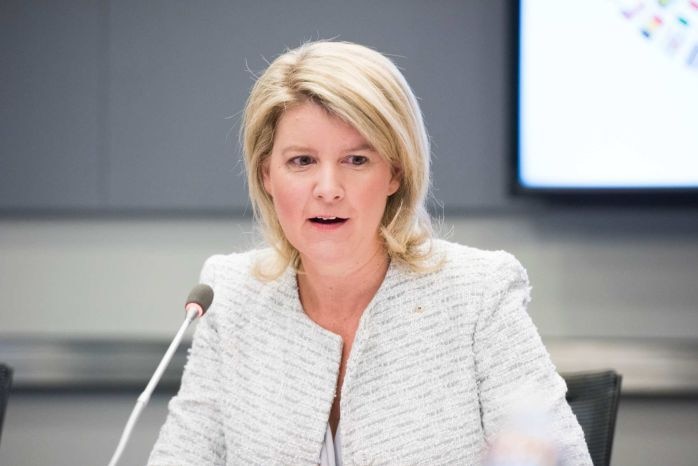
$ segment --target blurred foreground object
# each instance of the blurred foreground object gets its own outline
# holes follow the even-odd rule
[[[560,451],[550,430],[552,422],[549,406],[544,398],[531,386],[522,386],[508,400],[504,400],[505,410],[508,414],[503,422],[501,431],[494,438],[483,460],[483,466],[556,466],[560,457]]]
[[[609,466],[619,402],[622,376],[613,370],[585,372],[561,374],[567,385],[566,399],[582,428],[592,461],[595,466]],[[554,466],[558,464],[559,454],[556,446],[552,441],[547,428],[550,423],[545,406],[534,392],[523,389],[517,396],[508,401],[510,415],[501,433],[496,437],[484,460],[484,466]]]

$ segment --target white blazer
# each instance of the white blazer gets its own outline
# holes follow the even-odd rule
[[[549,435],[557,441],[565,465],[592,465],[581,430],[565,399],[565,383],[558,375],[525,309],[530,297],[526,272],[510,253],[483,251],[443,241],[434,241],[435,251],[447,260],[438,272],[415,274],[392,262],[382,285],[361,317],[343,383],[341,405],[341,458],[344,465],[478,464],[488,442],[502,429],[517,395],[532,392],[548,419]],[[252,277],[249,266],[261,251],[208,258],[201,277],[216,290],[213,306],[198,325],[178,395],[169,404],[169,414],[149,460],[149,465],[317,465],[320,458],[342,353],[342,338],[317,325],[304,314],[298,295],[295,271],[289,268],[278,280],[264,283]]]

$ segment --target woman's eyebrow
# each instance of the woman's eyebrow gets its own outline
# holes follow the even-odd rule
[[[346,152],[351,152],[370,151],[375,151],[375,148],[371,145],[367,143],[364,143],[347,149],[346,148]]]
[[[309,154],[314,153],[314,150],[310,147],[298,145],[291,145],[282,149],[281,153],[285,154],[289,152],[300,153],[307,153]],[[367,143],[361,143],[361,144],[344,149],[343,152],[352,152],[371,151],[375,151],[375,148],[371,145]]]
[[[310,148],[305,146],[294,145],[293,145],[285,147],[282,151],[282,154],[286,154],[286,153],[290,152],[299,153],[297,152],[307,153],[311,153],[314,151]]]

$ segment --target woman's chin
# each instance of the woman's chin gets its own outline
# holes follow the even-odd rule
[[[344,267],[356,262],[358,257],[355,251],[351,251],[347,248],[343,247],[339,247],[335,244],[322,247],[316,247],[301,253],[301,261],[306,267],[310,267],[314,269],[331,270],[338,267]]]

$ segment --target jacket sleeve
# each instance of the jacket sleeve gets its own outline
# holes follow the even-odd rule
[[[506,427],[519,420],[526,415],[530,424],[532,412],[539,427],[543,424],[545,439],[550,439],[559,453],[561,465],[592,465],[582,430],[565,399],[566,385],[555,369],[534,325],[526,311],[526,307],[530,299],[530,291],[526,271],[514,257],[500,251],[485,286],[481,314],[478,319],[474,337],[474,349],[483,429],[487,443],[491,444]]]
[[[183,374],[179,392],[170,402],[168,416],[162,427],[147,464],[152,466],[179,465],[224,465],[226,458],[222,418],[219,407],[220,391],[217,374],[219,367],[220,342],[216,321],[216,297],[209,310],[198,322]],[[201,275],[201,282],[208,284],[215,289],[215,266],[211,257],[204,266]]]

